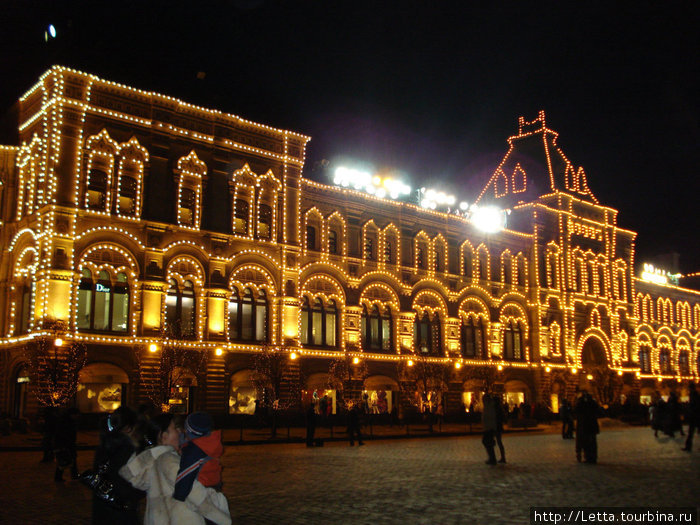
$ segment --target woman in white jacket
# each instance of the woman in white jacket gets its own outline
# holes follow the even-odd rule
[[[174,487],[180,461],[180,457],[178,452],[180,431],[176,426],[172,415],[165,414],[154,419],[154,423],[161,429],[158,440],[159,445],[146,450],[134,456],[120,469],[119,474],[136,488],[147,492],[147,502],[144,525],[180,525],[205,524],[205,518],[219,525],[231,525],[231,518],[227,501],[224,495],[195,481],[192,491],[184,502],[173,499]]]

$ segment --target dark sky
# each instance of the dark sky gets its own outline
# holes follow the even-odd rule
[[[26,0],[3,3],[0,19],[0,110],[8,109],[50,63],[60,63],[119,82],[232,113],[254,121],[311,135],[305,175],[323,181],[323,172],[313,167],[321,160],[353,159],[404,173],[413,186],[443,186],[471,202],[507,150],[506,139],[517,131],[517,117],[533,120],[540,109],[546,110],[548,127],[559,132],[559,145],[574,164],[585,168],[591,189],[601,202],[620,210],[619,225],[639,232],[637,262],[663,252],[678,251],[683,272],[700,271],[700,244],[697,237],[698,219],[699,82],[698,59],[700,20],[698,2],[607,2],[597,9],[594,2],[498,3],[503,7],[466,8],[478,2],[408,1],[402,2],[221,0],[214,2],[33,2]],[[55,23],[59,38],[46,45],[42,35],[48,23]],[[203,80],[196,79],[199,71],[207,73]]]

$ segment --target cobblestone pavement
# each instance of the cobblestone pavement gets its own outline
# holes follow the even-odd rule
[[[224,457],[224,488],[237,524],[455,524],[528,523],[530,505],[670,506],[694,506],[700,501],[700,451],[681,452],[682,440],[655,440],[648,427],[604,431],[599,437],[599,465],[576,464],[572,440],[563,440],[556,434],[506,435],[507,465],[485,466],[485,453],[478,436],[374,441],[362,447],[336,442],[309,449],[299,444],[228,447]],[[89,523],[90,493],[73,480],[57,486],[52,480],[52,465],[38,464],[39,452],[0,452],[0,523],[43,523],[70,524]],[[93,451],[79,453],[79,465],[85,469],[91,462]]]

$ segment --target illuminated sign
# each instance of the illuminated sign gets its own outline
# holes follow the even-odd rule
[[[99,283],[97,283],[96,286],[96,292],[101,292],[108,293],[110,292],[110,288]]]
[[[652,264],[644,263],[641,275],[641,279],[645,281],[657,284],[664,285],[671,283],[677,285],[681,274],[673,274],[665,270],[653,266]]]

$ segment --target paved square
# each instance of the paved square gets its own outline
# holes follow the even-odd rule
[[[578,464],[575,460],[573,440],[563,440],[556,434],[505,435],[508,464],[492,467],[484,464],[485,453],[478,437],[400,439],[368,442],[364,447],[351,447],[345,442],[328,443],[322,448],[308,449],[301,444],[228,447],[223,460],[225,489],[236,524],[453,524],[528,523],[529,506],[565,505],[636,506],[697,506],[700,499],[700,452],[683,453],[681,439],[656,441],[648,427],[604,431],[599,437],[599,465]],[[0,452],[0,523],[90,523],[90,493],[75,481],[56,486],[52,480],[52,466],[38,463],[39,452]],[[89,451],[79,453],[80,469],[89,467],[93,453]]]

